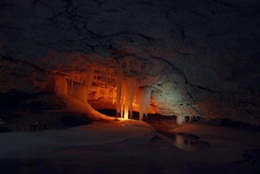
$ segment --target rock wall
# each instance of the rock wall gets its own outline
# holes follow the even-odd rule
[[[165,115],[190,116],[199,116],[210,119],[215,118],[226,118],[260,125],[259,108],[260,85],[259,76],[259,41],[260,3],[256,0],[243,1],[223,0],[118,0],[105,1],[101,0],[96,1],[44,0],[31,0],[25,1],[5,0],[0,2],[0,53],[2,57],[0,65],[1,71],[1,91],[7,91],[14,88],[31,91],[29,89],[40,90],[50,75],[36,70],[35,67],[40,67],[45,72],[58,71],[67,72],[87,70],[89,66],[107,67],[116,69],[122,65],[126,77],[133,76],[138,77],[139,85],[152,87],[151,111]],[[5,56],[17,61],[6,61]],[[29,72],[32,66],[36,73]],[[102,72],[98,77],[102,82]],[[99,103],[103,102],[100,96]]]

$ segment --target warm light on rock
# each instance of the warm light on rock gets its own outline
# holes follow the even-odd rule
[[[130,174],[141,173],[186,174],[201,173],[205,174],[228,173],[244,174],[259,173],[260,169],[260,60],[260,0],[0,0],[0,172],[20,174],[35,173],[73,173],[115,173]]]
[[[138,103],[137,109],[132,107],[135,102],[133,91],[126,90],[128,78],[136,78],[138,82],[137,88],[142,87],[148,87],[152,89],[148,112],[152,111],[159,114],[170,116],[190,116],[208,119],[227,119],[260,125],[259,93],[258,28],[258,12],[259,2],[255,0],[245,1],[229,1],[224,3],[219,0],[209,1],[138,1],[121,1],[114,6],[108,2],[99,3],[95,1],[82,2],[72,1],[60,1],[56,3],[41,1],[23,1],[7,0],[0,4],[0,15],[1,30],[0,34],[1,76],[0,92],[6,93],[11,91],[34,92],[48,91],[53,88],[59,96],[66,94],[74,97],[83,102],[95,103],[95,107],[100,108],[108,103],[107,108],[116,108],[116,115],[126,118],[131,116],[131,110],[140,111],[140,118],[145,115],[147,108],[140,106],[147,102]],[[92,83],[84,81],[82,78],[91,80],[88,75],[93,78]],[[88,88],[87,84],[93,86]]]
[[[110,103],[114,103],[116,97],[117,112],[122,119],[126,120],[132,118],[133,108],[133,104],[138,105],[134,108],[138,108],[139,114],[139,119],[142,120],[143,118],[143,114],[147,116],[150,103],[151,91],[153,90],[149,87],[139,87],[140,83],[136,76],[130,77],[126,77],[124,73],[122,68],[118,70],[111,71],[111,68],[109,73],[105,70],[103,76],[99,76],[94,72],[101,72],[107,68],[102,69],[102,67],[95,68],[90,66],[90,68],[85,72],[59,72],[53,71],[54,83],[54,90],[56,94],[62,97],[67,95],[76,99],[80,101],[84,104],[88,102],[89,94],[91,90],[96,93],[95,98],[98,99],[102,96],[106,101],[107,99]],[[117,87],[113,86],[113,84],[109,83],[111,80],[111,74],[116,74]],[[119,67],[123,67],[120,64]]]

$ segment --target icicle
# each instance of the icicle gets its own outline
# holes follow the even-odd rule
[[[87,103],[88,97],[89,92],[92,85],[93,76],[93,72],[92,69],[89,69],[87,73],[80,73],[76,74],[72,72],[69,75],[69,76],[64,77],[66,76],[55,75],[55,89],[54,89],[57,95],[69,95],[74,98],[75,98],[84,103]]]
[[[113,94],[112,102],[114,105],[115,101],[116,95],[116,90],[115,92],[113,88],[112,92]]]
[[[126,108],[127,116],[128,118],[128,111],[129,113],[130,118],[132,118],[132,108],[133,100],[137,90],[137,81],[136,77],[130,77],[132,78],[127,78],[126,87],[125,89],[126,93],[126,104],[125,102]]]
[[[117,109],[117,116],[118,114],[124,119],[129,119],[129,117],[132,118],[132,106],[135,94],[136,94],[138,82],[137,84],[137,78],[135,77],[130,77],[124,78],[124,73],[122,64],[120,64],[116,72],[117,74],[117,95],[116,99]],[[114,101],[114,96],[113,98],[113,103]]]
[[[120,105],[120,114],[121,118],[124,118],[124,109],[125,97],[123,93]]]
[[[123,119],[128,119],[129,112],[128,108],[129,110],[129,106],[128,102],[129,103],[128,88],[128,87],[126,83],[123,87],[123,91],[122,95],[123,93],[122,98],[123,96],[122,100],[121,107],[122,108],[121,113]]]
[[[55,89],[54,89],[56,94],[60,96],[65,95],[67,95],[68,91],[68,87],[66,78],[62,76],[58,75],[55,75]]]
[[[88,101],[88,99],[89,95],[88,95],[92,86],[92,83],[94,75],[93,69],[89,68],[91,69],[88,69],[87,73],[86,86],[86,93],[87,93],[86,97],[86,101]]]
[[[74,84],[73,86],[74,82],[74,78],[73,80],[74,74],[72,74],[74,73],[70,74],[69,78],[70,78],[69,92],[69,96],[70,94],[72,97],[73,93],[73,88]]]
[[[177,116],[176,122],[178,125],[182,125],[185,120],[185,117],[183,116]]]
[[[143,119],[143,115],[145,114],[147,118],[147,115],[150,102],[151,92],[151,88],[147,87],[141,87],[140,89],[139,87],[138,96],[139,112],[139,120],[142,120]]]
[[[129,77],[125,79],[125,83],[123,83],[123,74],[119,74],[123,72],[118,72],[118,77],[117,96],[117,111],[118,115],[120,113],[121,118],[126,119],[132,118],[132,106],[134,97],[136,93],[137,87],[137,81],[136,77]]]
[[[120,65],[117,70],[117,97],[116,99],[117,107],[116,111],[117,109],[117,114],[122,113],[120,112],[121,108],[121,96],[122,94],[123,80],[124,75],[123,70],[121,65]]]

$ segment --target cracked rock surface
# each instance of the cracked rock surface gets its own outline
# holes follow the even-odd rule
[[[260,2],[256,0],[176,0],[172,1],[168,0],[91,0],[85,1],[75,0],[28,0],[24,1],[4,0],[0,2],[0,76],[1,82],[0,89],[3,94],[14,89],[29,92],[39,91],[48,81],[49,71],[56,70],[68,72],[73,71],[85,71],[91,63],[98,66],[117,68],[118,64],[123,65],[125,76],[139,76],[139,83],[143,86],[151,86],[153,89],[151,101],[151,106],[155,112],[165,115],[190,116],[199,116],[210,119],[227,118],[234,120],[260,125],[260,100],[259,60],[260,34]]]

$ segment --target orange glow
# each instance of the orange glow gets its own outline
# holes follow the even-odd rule
[[[127,118],[123,118],[125,117],[121,118],[116,118],[121,121],[126,121],[131,119]]]
[[[129,77],[125,77],[122,65],[119,66],[121,67],[120,71],[112,68],[107,68],[94,66],[90,66],[83,72],[77,71],[69,72],[71,73],[63,72],[53,71],[53,76],[55,81],[54,85],[56,94],[60,96],[69,96],[74,98],[80,101],[85,104],[92,102],[96,103],[96,109],[112,109],[116,104],[117,115],[119,114],[122,120],[127,120],[131,119],[134,111],[139,111],[140,115],[140,119],[141,121],[144,115],[148,116],[147,115],[150,105],[151,87],[140,87],[139,84],[138,77],[134,76]],[[112,78],[114,74],[118,74],[116,78]],[[104,107],[104,104],[108,104],[108,105]]]

